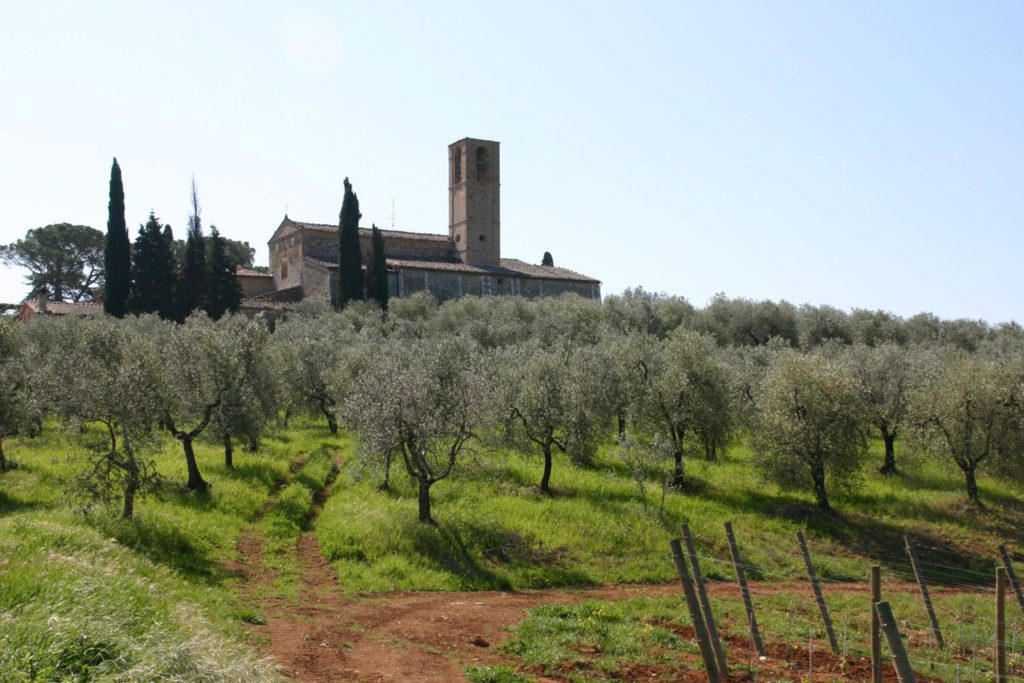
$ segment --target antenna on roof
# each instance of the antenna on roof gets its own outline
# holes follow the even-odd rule
[[[391,220],[391,229],[394,230],[396,222],[396,202],[393,197],[392,204],[392,212],[390,216]]]

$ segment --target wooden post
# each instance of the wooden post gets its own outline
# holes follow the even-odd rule
[[[917,683],[900,635],[895,618],[888,602],[881,602],[875,603],[875,610],[877,614],[891,654],[899,683]]]
[[[996,572],[996,620],[995,655],[996,683],[1004,683],[1008,680],[1007,676],[1005,619],[1005,599],[1007,572],[1006,567],[997,567]]]
[[[676,566],[684,592],[692,623],[696,633],[698,644],[704,663],[709,683],[721,683],[714,653],[711,647],[699,603],[688,571],[679,540],[674,538],[671,542],[671,548],[674,562]]]
[[[725,529],[732,559],[738,582],[740,587],[754,648],[759,657],[766,657],[765,651],[762,643],[752,602],[747,584],[745,573],[732,527],[731,522],[725,522]]]
[[[1001,545],[999,548],[1010,584],[1016,596],[1021,609],[1024,610],[1024,594],[1022,591],[1020,583],[1015,573],[1011,559],[1005,545]]]
[[[821,616],[823,620],[830,645],[834,654],[839,654],[839,648],[827,604],[825,601],[817,579],[808,548],[802,531],[797,531],[797,538],[811,585]]]
[[[937,645],[940,649],[944,649],[944,640],[939,625],[930,597],[927,585],[923,575],[919,569],[919,565],[914,547],[910,537],[905,535],[904,537],[908,556],[910,560],[914,574],[920,589],[922,597],[931,625],[931,630]]]
[[[694,581],[708,634],[715,654],[718,669],[722,677],[728,677],[729,670],[706,589],[703,575],[701,569],[694,539],[688,524],[683,524],[682,529]]]
[[[882,683],[882,660],[881,637],[881,627],[878,613],[874,608],[875,604],[881,602],[881,573],[879,565],[872,565],[870,572],[871,594],[871,633],[870,637],[871,657],[872,683]]]

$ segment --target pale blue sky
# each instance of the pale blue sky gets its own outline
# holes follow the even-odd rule
[[[683,295],[699,306],[715,294],[884,309],[906,316],[926,310],[942,316],[1024,321],[1024,2],[515,2],[263,2],[0,2],[0,244],[14,241],[30,228],[64,220],[105,229],[110,157],[122,164],[132,237],[151,208],[183,233],[191,174],[197,177],[206,224],[256,245],[258,262],[266,263],[265,243],[287,209],[294,219],[335,223],[346,175],[360,196],[364,223],[390,227],[394,199],[399,230],[447,231],[447,144],[468,135],[502,141],[502,255],[538,262],[547,249],[557,263],[603,280],[606,295],[631,286]],[[0,301],[23,298],[22,272],[0,266]]]

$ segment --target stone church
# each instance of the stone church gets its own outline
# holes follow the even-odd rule
[[[383,229],[390,297],[401,297],[425,291],[442,301],[473,295],[516,295],[530,298],[556,296],[570,291],[585,297],[600,299],[600,281],[562,267],[530,264],[517,259],[502,258],[500,247],[500,162],[498,142],[466,138],[448,146],[449,203],[449,225],[447,234],[418,233]],[[329,299],[334,296],[338,259],[338,226],[294,221],[286,215],[269,241],[269,273],[241,270],[237,273],[246,297],[243,308],[275,308],[307,298]],[[371,230],[359,228],[363,265],[371,262]]]

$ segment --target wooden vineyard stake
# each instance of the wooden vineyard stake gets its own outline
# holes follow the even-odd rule
[[[1008,680],[1007,675],[1006,644],[1005,619],[1005,597],[1007,578],[1007,571],[1005,567],[997,567],[996,572],[996,623],[995,646],[995,657],[996,683],[1004,683]]]
[[[930,597],[927,584],[919,568],[919,564],[914,546],[909,536],[904,536],[907,553],[911,563],[912,569],[919,587],[926,610],[930,621],[931,629],[937,645],[940,649],[944,649],[944,641],[940,627]]]
[[[1005,567],[1010,584],[1016,596],[1021,609],[1024,610],[1024,594],[1022,591],[1020,583],[1015,573],[1011,559],[1005,545],[1001,545],[999,548],[1002,558],[1004,567]]]
[[[740,587],[751,635],[755,650],[759,657],[767,657],[762,643],[753,606],[748,587],[742,561],[740,557],[731,522],[725,522],[725,528],[735,572]]]
[[[824,624],[830,645],[834,654],[839,654],[839,648],[829,611],[825,601],[813,566],[808,548],[802,531],[797,531],[797,537],[801,552],[815,599]]]
[[[881,637],[881,626],[878,612],[873,606],[881,601],[881,569],[879,565],[872,565],[870,570],[871,596],[871,634],[870,638],[871,654],[872,683],[882,683],[882,660]]]
[[[905,649],[893,613],[888,602],[879,602],[874,605],[892,657],[898,680],[902,683],[917,683]]]
[[[728,677],[729,670],[711,607],[697,553],[694,538],[687,524],[683,524],[682,529],[694,581],[708,634],[713,648],[719,671],[722,677]]]
[[[721,679],[719,675],[714,652],[711,646],[699,603],[688,571],[679,540],[674,538],[670,544],[675,565],[682,584],[688,608],[697,638],[699,647],[706,670],[709,683],[720,683]]]

